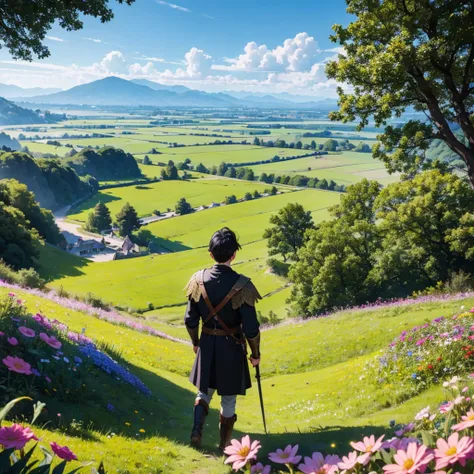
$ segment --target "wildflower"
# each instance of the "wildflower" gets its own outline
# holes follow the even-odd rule
[[[45,380],[49,383],[51,383],[52,382],[50,378],[47,376],[45,376]]]
[[[70,362],[68,358],[67,357],[63,357],[64,362],[69,363]]]
[[[465,416],[462,416],[462,420],[461,422],[457,424],[452,426],[453,431],[460,431],[471,427],[474,426],[474,410],[471,408],[466,414]]]
[[[299,446],[299,445],[292,446],[288,445],[284,450],[279,449],[275,452],[269,454],[268,456],[271,461],[278,464],[296,464],[300,462],[303,456],[296,456]]]
[[[4,336],[6,334],[4,332],[0,331],[0,336]]]
[[[20,326],[18,329],[21,334],[26,337],[30,338],[34,338],[36,335],[35,331],[31,329],[24,326]]]
[[[427,418],[430,418],[430,412],[429,414],[430,406],[426,407],[416,414],[415,419],[416,421],[420,421]]]
[[[42,375],[41,374],[37,369],[33,368],[31,370],[32,374],[38,377]]]
[[[400,437],[407,433],[412,431],[415,425],[413,424],[415,423],[409,423],[401,428],[401,429],[395,432],[395,435]]]
[[[370,455],[380,450],[384,436],[384,434],[376,440],[374,434],[369,437],[364,437],[363,441],[357,442],[358,443],[352,442],[350,443],[353,448],[358,451],[362,452],[363,454],[359,456],[358,461],[359,463],[364,465],[367,464],[370,459]]]
[[[130,422],[125,422],[126,427],[127,426],[131,426]]]
[[[450,401],[451,402],[448,402],[441,404],[439,409],[440,413],[447,413],[453,410],[454,406],[455,406],[454,402]]]
[[[38,439],[34,434],[29,427],[23,427],[18,424],[13,424],[12,426],[0,428],[0,444],[6,449],[23,449],[26,444],[32,439],[36,440]]]
[[[314,452],[311,458],[305,456],[304,462],[297,467],[302,472],[306,474],[335,474],[338,470],[338,463],[340,460],[337,456],[333,456],[329,455],[324,458],[322,454],[318,452]]]
[[[419,446],[415,443],[410,443],[406,451],[402,450],[398,450],[394,457],[396,464],[389,464],[383,467],[386,474],[411,474],[419,471],[424,472],[427,466],[434,458],[434,454],[427,452],[428,448],[423,445]]]
[[[145,430],[144,429],[140,429],[139,432],[141,433],[145,433]]]
[[[256,440],[251,443],[250,437],[247,435],[242,438],[240,442],[235,439],[231,440],[231,445],[224,450],[224,453],[229,456],[226,460],[224,464],[232,464],[232,468],[237,471],[246,465],[251,460],[256,459],[257,454],[261,447],[260,442]]]
[[[8,343],[13,346],[19,345],[18,344],[18,340],[14,337],[11,337],[7,338]]]
[[[48,336],[48,335],[44,333],[40,333],[40,338],[47,344],[55,349],[59,349],[62,347],[62,343],[53,336]]]
[[[262,463],[257,463],[251,467],[251,474],[270,474],[271,468],[271,466],[267,465],[265,466],[264,467]]]
[[[11,371],[22,374],[28,375],[32,374],[31,365],[22,359],[17,357],[9,356],[3,359],[4,365]]]
[[[457,388],[457,383],[459,382],[459,378],[458,376],[454,376],[450,381],[447,381],[443,383],[443,387],[448,388]]]
[[[51,441],[50,445],[53,452],[53,453],[61,459],[68,461],[76,460],[78,459],[76,455],[66,446],[61,447],[56,443]]]
[[[460,463],[463,467],[466,463],[466,461],[470,456],[474,446],[474,441],[466,436],[460,439],[459,438],[459,433],[455,432],[449,437],[447,441],[441,438],[436,441],[437,449],[435,449],[436,467],[437,470],[441,469],[451,464]]]
[[[15,293],[9,292],[8,295],[10,298],[14,298],[16,296]]]
[[[357,451],[354,451],[345,456],[342,457],[342,461],[338,463],[338,465],[339,469],[347,471],[348,470],[352,470],[358,463],[358,459],[359,455]]]
[[[107,409],[108,411],[112,411],[114,410],[114,406],[110,403],[107,404]]]

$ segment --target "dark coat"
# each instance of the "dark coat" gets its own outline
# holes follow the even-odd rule
[[[217,389],[218,395],[245,395],[246,389],[251,388],[251,382],[247,358],[241,344],[237,344],[231,337],[210,335],[202,333],[200,338],[198,351],[190,377],[190,381],[202,392],[207,392],[208,388]],[[229,328],[241,327],[246,337],[253,338],[259,334],[259,325],[256,314],[255,305],[256,300],[261,298],[250,280],[241,291],[219,312],[219,316]],[[203,281],[211,303],[215,307],[224,299],[238,279],[240,275],[226,265],[217,264],[210,269],[204,271]],[[208,316],[209,310],[200,292],[196,274],[191,279],[187,287],[188,303],[185,316],[185,324],[189,329],[197,328]],[[206,327],[213,329],[223,329],[215,319],[206,323]]]

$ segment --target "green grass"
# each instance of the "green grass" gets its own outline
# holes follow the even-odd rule
[[[419,396],[400,403],[400,389],[395,386],[376,384],[368,366],[396,334],[427,319],[455,313],[462,305],[474,305],[473,298],[465,301],[419,304],[404,307],[341,313],[331,317],[275,327],[262,333],[262,384],[270,435],[264,435],[259,412],[259,402],[256,388],[251,389],[245,397],[239,397],[237,412],[239,416],[235,437],[247,433],[263,442],[262,455],[290,443],[298,443],[306,455],[315,450],[344,453],[350,449],[348,443],[366,434],[388,432],[388,421],[408,422],[419,409],[429,404],[434,406],[445,396],[439,387],[433,387]],[[53,440],[71,447],[82,460],[105,461],[110,472],[156,473],[160,472],[227,473],[228,469],[215,456],[206,456],[185,446],[190,428],[194,389],[186,379],[194,357],[190,347],[109,324],[79,312],[67,309],[42,298],[19,292],[31,312],[39,311],[69,325],[71,329],[78,331],[85,327],[88,337],[116,346],[133,373],[139,376],[152,389],[153,397],[132,396],[127,386],[118,392],[102,382],[101,395],[108,397],[117,410],[112,414],[84,400],[80,405],[69,406],[46,399],[50,413],[62,412],[62,424],[66,427],[72,418],[93,424],[84,433],[51,433],[46,427],[33,429],[47,441]],[[213,403],[205,428],[204,453],[214,453],[217,440],[217,403]],[[185,328],[173,328],[173,334],[185,336]],[[0,294],[8,293],[8,289],[0,289]],[[142,427],[146,434],[137,434]]]
[[[142,185],[138,188],[134,186],[108,189],[99,192],[92,198],[83,203],[69,214],[69,218],[80,221],[86,221],[88,213],[99,202],[105,203],[114,217],[127,201],[136,209],[140,217],[150,215],[157,209],[164,213],[169,208],[174,210],[177,201],[183,197],[194,207],[209,205],[213,202],[223,202],[226,196],[236,195],[238,199],[243,198],[245,193],[257,190],[262,193],[269,185],[238,180],[232,180],[223,178],[217,179],[212,179],[184,181],[166,181]],[[145,173],[155,173],[159,176],[160,168],[149,165],[144,169],[145,164],[141,166]]]
[[[376,180],[384,184],[398,180],[398,175],[389,175],[384,166],[380,161],[374,160],[370,154],[345,151],[339,154],[324,155],[320,157],[312,157],[293,160],[253,166],[255,174],[259,175],[263,173],[281,175],[290,175],[299,174],[320,179],[334,180],[338,183],[347,185],[355,183],[365,178]]]
[[[20,143],[22,147],[26,147],[33,153],[37,152],[41,153],[46,154],[46,153],[54,155],[63,156],[72,150],[70,148],[62,146],[58,147],[53,145],[49,145],[45,143],[26,141],[21,141]]]

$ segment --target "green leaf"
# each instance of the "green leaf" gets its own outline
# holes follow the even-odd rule
[[[11,410],[15,405],[17,403],[23,400],[33,400],[29,397],[21,397],[11,401],[6,405],[4,407],[0,412],[0,424],[6,417]]]
[[[27,471],[24,471],[24,470],[28,463],[37,445],[36,443],[23,457],[13,464],[13,465],[8,472],[8,474],[21,474]]]
[[[434,446],[435,442],[435,438],[430,432],[426,431],[422,431],[421,433],[422,439],[424,444],[429,447]]]
[[[42,411],[46,405],[45,403],[38,401],[37,403],[33,405],[34,409],[34,413],[33,418],[31,424],[33,424],[40,415]]]
[[[28,474],[49,474],[50,470],[50,466],[49,464],[47,465],[39,466],[28,472]]]
[[[43,459],[40,464],[40,466],[47,466],[48,468],[48,473],[49,471],[49,467],[52,462],[53,458],[53,454],[43,446],[40,446],[40,448],[43,453],[44,458]]]
[[[2,451],[0,454],[0,472],[7,472],[11,465],[10,457],[14,450],[13,448]]]
[[[67,463],[67,461],[64,461],[59,464],[53,469],[52,474],[63,474],[64,471],[66,467]]]

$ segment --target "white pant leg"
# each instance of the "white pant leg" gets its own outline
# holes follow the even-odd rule
[[[222,416],[226,418],[230,418],[234,416],[236,407],[236,401],[237,397],[236,395],[233,395],[229,396],[222,396],[221,399],[221,412]]]
[[[213,389],[209,388],[207,392],[207,393],[199,391],[196,397],[196,402],[197,402],[202,399],[203,401],[207,403],[208,407],[210,405],[212,398],[215,392],[215,389]]]

